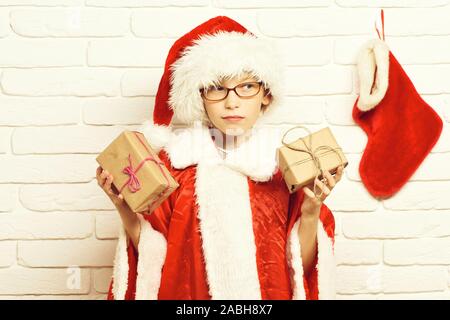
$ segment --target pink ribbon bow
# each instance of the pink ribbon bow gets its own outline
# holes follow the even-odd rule
[[[131,192],[135,193],[136,192],[141,188],[139,180],[136,174],[138,170],[133,169],[131,156],[129,153],[128,157],[129,165],[123,169],[123,173],[124,173],[130,176],[129,180],[123,185],[120,191],[121,192],[123,188],[123,186],[124,188],[127,184]]]

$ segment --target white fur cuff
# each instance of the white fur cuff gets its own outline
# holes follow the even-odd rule
[[[389,49],[387,45],[383,40],[375,39],[366,43],[360,51],[358,58],[357,66],[360,84],[360,94],[357,106],[361,111],[368,111],[374,108],[384,97],[388,88],[389,72]],[[376,72],[376,78],[374,78]]]

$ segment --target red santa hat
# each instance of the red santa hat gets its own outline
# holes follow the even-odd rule
[[[218,16],[201,24],[177,40],[170,49],[165,63],[164,72],[158,88],[153,115],[154,124],[161,126],[169,126],[174,115],[178,123],[189,125],[197,121],[208,123],[208,119],[203,104],[200,89],[218,83],[220,79],[240,76],[246,71],[263,83],[265,88],[269,89],[272,99],[270,106],[264,113],[263,117],[269,117],[280,102],[282,85],[281,81],[282,75],[281,59],[272,42],[266,39],[258,38],[237,22],[225,16]]]

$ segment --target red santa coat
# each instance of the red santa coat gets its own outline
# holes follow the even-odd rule
[[[181,186],[150,215],[138,215],[141,225],[139,248],[135,249],[121,227],[108,299],[334,299],[334,218],[327,206],[322,204],[317,232],[317,253],[313,270],[308,274],[303,273],[300,243],[298,233],[304,192],[289,193],[276,162],[276,149],[280,143],[280,135],[267,129],[257,131],[247,142],[227,155],[226,160],[220,157],[207,127],[194,127],[171,133],[167,128],[155,126],[145,133],[153,148],[159,150],[159,156]]]

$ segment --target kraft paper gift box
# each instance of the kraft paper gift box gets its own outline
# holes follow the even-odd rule
[[[158,158],[157,153],[152,149],[142,133],[135,131],[124,130],[103,152],[100,153],[96,159],[102,168],[112,174],[114,186],[123,194],[124,199],[133,212],[141,212],[151,214],[179,185],[173,177],[172,177],[162,161]]]
[[[331,131],[328,127],[312,133],[306,128],[302,126],[297,126],[288,130],[283,137],[283,145],[277,151],[277,158],[278,164],[290,193],[294,193],[299,189],[315,181],[316,176],[322,180],[322,170],[327,170],[334,175],[341,164],[346,167],[348,162]],[[298,128],[304,129],[310,134],[289,143],[284,142],[287,133]]]

